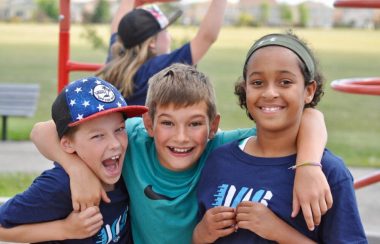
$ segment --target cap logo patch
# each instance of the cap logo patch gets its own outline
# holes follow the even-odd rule
[[[155,18],[159,24],[161,29],[164,29],[169,23],[169,21],[160,9],[155,5],[152,5],[145,8],[144,9],[150,12]]]
[[[113,102],[115,99],[115,95],[113,91],[108,87],[104,85],[98,85],[94,88],[93,93],[96,99],[102,102],[109,103]]]

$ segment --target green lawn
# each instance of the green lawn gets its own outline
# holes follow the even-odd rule
[[[315,30],[301,29],[294,31],[306,40],[316,52],[319,58],[327,80],[325,94],[318,108],[324,113],[329,133],[329,140],[328,147],[337,154],[343,157],[348,165],[369,166],[380,167],[380,97],[348,94],[335,91],[330,88],[330,82],[336,79],[352,77],[380,76],[380,31],[364,30]],[[12,140],[26,140],[34,122],[50,119],[50,106],[57,93],[58,25],[48,24],[8,24],[0,23],[0,82],[25,83],[39,83],[42,90],[36,115],[32,118],[9,118],[8,136]],[[252,42],[264,34],[284,30],[257,28],[224,28],[218,41],[199,65],[199,69],[207,73],[214,82],[217,93],[219,111],[222,115],[222,129],[253,126],[252,122],[247,119],[244,112],[236,105],[236,99],[233,94],[233,84],[241,73],[242,65],[247,50]],[[83,26],[72,26],[71,33],[71,60],[102,63],[106,56],[105,50],[93,50],[88,42],[80,37],[84,30]],[[180,39],[193,37],[195,28],[182,28],[173,26],[170,30],[174,36]],[[97,26],[100,34],[108,41],[108,26]],[[72,73],[70,79],[74,79],[90,73]]]

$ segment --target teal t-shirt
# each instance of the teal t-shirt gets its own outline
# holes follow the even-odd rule
[[[193,230],[197,223],[197,218],[198,208],[196,196],[196,188],[202,168],[209,153],[215,148],[221,145],[234,140],[251,136],[256,133],[254,129],[237,130],[217,133],[214,139],[209,141],[206,148],[198,162],[194,167],[188,170],[180,172],[176,172],[166,169],[159,163],[153,138],[148,135],[146,131],[141,118],[134,118],[126,120],[126,127],[129,142],[123,168],[123,174],[130,197],[130,211],[132,230],[132,235],[135,243],[142,244],[173,243],[173,244],[184,243],[191,243],[192,235]]]

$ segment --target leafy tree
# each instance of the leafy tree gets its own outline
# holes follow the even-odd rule
[[[269,24],[268,23],[269,17],[269,13],[270,7],[267,1],[260,3],[260,13],[261,11],[260,20],[260,24],[265,25]]]
[[[281,4],[280,7],[280,12],[281,20],[287,25],[291,25],[293,21],[293,16],[292,11],[289,5],[287,4]]]
[[[109,3],[105,0],[99,0],[95,8],[94,14],[93,14],[92,18],[92,22],[95,23],[108,23],[110,19],[110,8]]]
[[[41,15],[41,14],[53,20],[58,21],[59,12],[58,1],[59,0],[36,0],[37,6],[37,15]]]
[[[309,11],[307,7],[303,2],[302,4],[298,5],[298,9],[300,18],[300,23],[299,23],[301,27],[307,27],[307,26],[309,19]]]
[[[254,24],[254,18],[251,14],[243,12],[239,15],[237,22],[236,21],[236,26],[253,26]]]

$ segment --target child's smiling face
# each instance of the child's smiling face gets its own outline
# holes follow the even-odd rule
[[[208,140],[213,137],[218,128],[219,120],[219,115],[211,122],[208,116],[206,102],[201,102],[193,105],[176,107],[172,104],[165,106],[157,106],[153,122],[149,116],[144,115],[144,122],[150,136],[154,137],[158,158],[162,166],[173,171],[182,171],[191,168],[198,160],[206,147]]]
[[[121,113],[111,113],[85,122],[82,124],[78,125],[78,129],[70,136],[65,136],[61,139],[61,143],[66,152],[73,153],[75,152],[88,166],[97,176],[103,184],[106,190],[112,190],[115,183],[119,180],[128,143],[128,138],[125,130],[124,119]]]
[[[290,50],[286,48],[278,46],[268,46],[259,49],[254,52],[247,64],[246,83],[246,93],[247,109],[256,122],[258,127],[272,131],[285,130],[291,127],[299,128],[299,125],[304,105],[312,100],[316,88],[315,83],[305,87],[305,81],[300,66],[300,60],[297,55]]]

